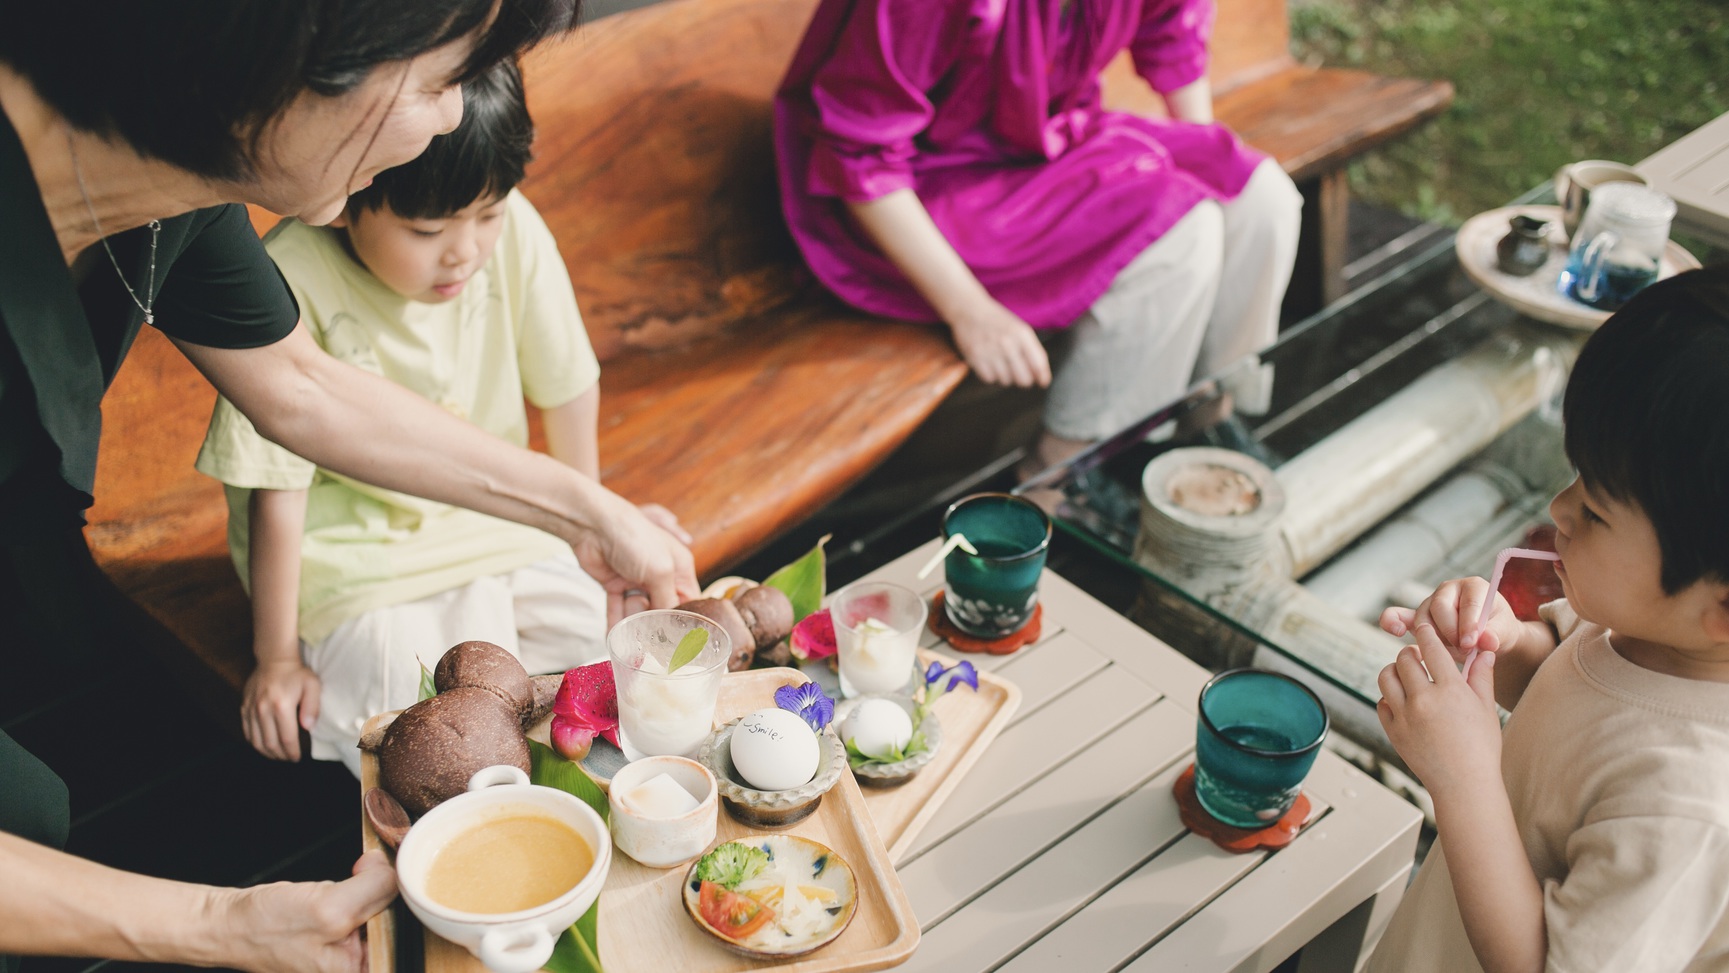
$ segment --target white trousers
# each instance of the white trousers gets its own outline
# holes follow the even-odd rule
[[[341,760],[359,777],[358,737],[363,724],[376,713],[408,707],[418,700],[421,665],[431,671],[448,648],[465,640],[493,641],[519,658],[530,673],[556,672],[605,658],[606,602],[604,589],[581,569],[573,555],[565,553],[506,574],[483,577],[463,586],[412,602],[374,610],[342,624],[319,643],[302,643],[303,658],[321,679],[320,713],[311,734],[314,759]]]
[[[1302,197],[1278,164],[1267,159],[1256,168],[1241,194],[1229,202],[1202,201],[1120,272],[1108,291],[1068,329],[1067,340],[1056,343],[1053,378],[1044,412],[1044,426],[1053,435],[1072,440],[1096,440],[1112,435],[1183,395],[1194,379],[1205,377],[1270,344],[1277,336],[1280,306],[1292,271],[1300,229]],[[1254,413],[1266,410],[1272,376],[1259,368],[1233,387],[1241,411]]]

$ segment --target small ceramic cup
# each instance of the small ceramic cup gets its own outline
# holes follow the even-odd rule
[[[609,791],[610,824],[613,838],[620,850],[637,862],[651,868],[670,868],[693,860],[701,855],[715,839],[717,831],[717,785],[714,775],[703,765],[688,758],[672,756],[654,756],[628,763],[613,777]],[[631,794],[637,788],[663,772],[697,801],[697,807],[679,815],[664,817],[646,814],[631,802]]]
[[[1610,183],[1621,182],[1645,185],[1647,180],[1630,166],[1606,160],[1584,160],[1561,166],[1554,178],[1555,193],[1561,207],[1563,227],[1570,244],[1575,236],[1589,206],[1593,190]]]
[[[1271,671],[1244,668],[1221,672],[1204,686],[1199,696],[1195,788],[1200,803],[1212,817],[1232,827],[1255,830],[1272,826],[1294,804],[1329,727],[1327,710],[1312,690],[1291,677]]]
[[[563,791],[530,784],[527,775],[514,766],[493,766],[477,772],[470,781],[469,792],[452,798],[429,811],[411,828],[396,853],[396,867],[401,894],[414,915],[434,933],[471,951],[492,973],[529,973],[542,967],[550,957],[558,937],[595,903],[610,868],[612,844],[604,821],[585,802]],[[592,848],[595,861],[574,887],[547,903],[522,911],[492,914],[464,912],[433,902],[426,894],[427,875],[436,856],[456,835],[490,821],[526,813],[544,814],[570,827]]]

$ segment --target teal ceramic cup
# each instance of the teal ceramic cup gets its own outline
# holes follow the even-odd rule
[[[1207,683],[1200,693],[1196,751],[1195,791],[1200,803],[1215,819],[1237,828],[1258,829],[1272,825],[1292,806],[1317,755],[1329,725],[1328,714],[1318,697],[1303,683],[1279,673],[1254,669],[1239,669],[1222,672]]]
[[[1009,494],[990,493],[967,496],[950,506],[942,519],[942,536],[945,541],[956,533],[963,534],[978,552],[976,556],[956,547],[945,558],[944,611],[950,623],[975,638],[997,639],[1014,633],[1026,624],[1038,602],[1038,585],[1050,544],[1052,526],[1049,517],[1032,502]]]

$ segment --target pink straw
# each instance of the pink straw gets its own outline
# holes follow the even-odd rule
[[[1499,587],[1508,561],[1515,557],[1540,560],[1561,561],[1560,555],[1552,552],[1519,548],[1507,548],[1498,553],[1489,582],[1489,591],[1476,625],[1476,630],[1480,637],[1492,613]],[[1465,658],[1462,669],[1463,676],[1468,679],[1475,659],[1479,653],[1479,649],[1472,649]]]

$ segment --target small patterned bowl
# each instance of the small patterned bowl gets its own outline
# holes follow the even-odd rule
[[[935,758],[942,740],[940,722],[934,713],[927,713],[922,724],[926,742],[926,749],[902,761],[890,763],[869,763],[851,768],[860,785],[883,788],[894,787],[904,784]]]
[[[792,936],[770,924],[742,943],[720,932],[703,918],[700,901],[701,882],[694,877],[699,863],[693,864],[685,879],[682,897],[687,912],[695,923],[728,950],[757,960],[784,960],[809,954],[839,937],[856,915],[858,908],[857,881],[850,866],[841,856],[822,844],[796,835],[757,835],[733,841],[760,847],[781,867],[793,869],[799,876],[799,883],[821,887],[834,894],[835,904],[827,908],[828,917],[821,927],[803,936]]]
[[[813,779],[798,787],[773,791],[755,789],[746,784],[734,765],[731,755],[731,736],[740,720],[734,719],[711,733],[699,751],[698,760],[714,774],[723,806],[736,819],[750,826],[763,829],[777,829],[791,826],[816,811],[824,794],[836,783],[847,766],[845,749],[832,725],[824,729],[819,738],[819,763]]]

